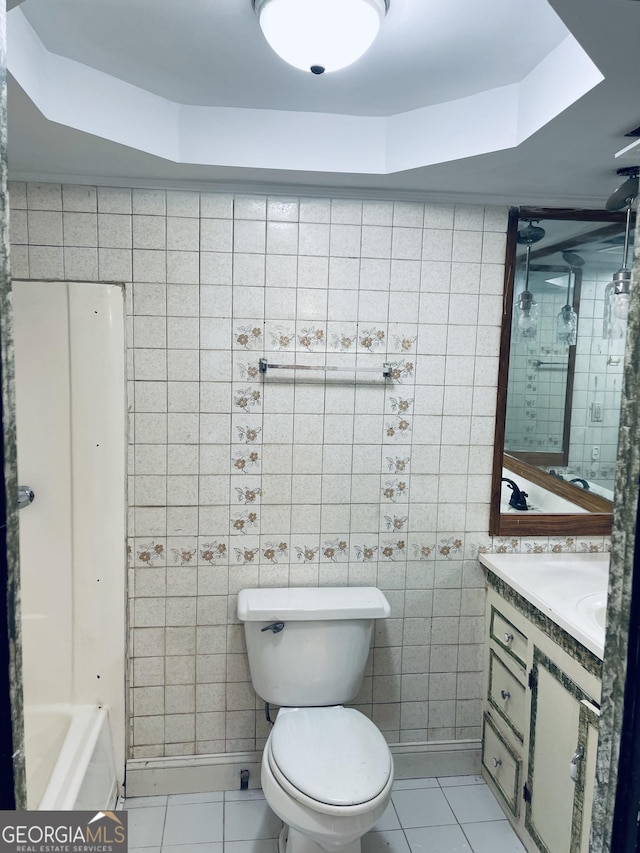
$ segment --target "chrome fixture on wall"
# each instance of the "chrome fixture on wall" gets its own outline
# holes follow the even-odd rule
[[[35,497],[35,492],[28,486],[18,486],[17,503],[18,509],[22,509],[30,505],[33,501]]]
[[[606,203],[606,209],[610,211],[617,211],[626,207],[626,221],[622,267],[614,273],[613,279],[607,286],[605,290],[605,300],[603,320],[603,340],[613,340],[623,338],[625,334],[630,300],[631,278],[631,271],[628,265],[628,255],[632,205],[638,195],[639,185],[640,167],[635,166],[617,170],[617,174],[627,176],[627,180],[611,194]]]
[[[297,68],[318,75],[347,67],[356,61],[370,48],[378,33],[381,24],[389,8],[390,0],[288,0],[252,0],[263,33],[270,46],[283,60]]]
[[[521,338],[534,339],[537,334],[537,305],[529,289],[529,275],[531,246],[545,237],[545,231],[542,227],[533,225],[533,220],[528,220],[528,225],[526,229],[517,232],[517,243],[526,245],[525,274],[525,286],[518,296],[516,305],[517,327],[518,333]]]

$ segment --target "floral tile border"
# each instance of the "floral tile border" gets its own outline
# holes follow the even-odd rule
[[[255,511],[244,509],[232,517],[233,532],[226,536],[210,536],[133,537],[128,542],[129,565],[133,567],[154,567],[217,566],[256,563],[266,567],[285,564],[402,562],[407,563],[434,561],[475,560],[481,554],[529,553],[534,554],[567,553],[608,553],[610,549],[609,537],[585,540],[575,537],[542,537],[538,538],[490,537],[480,540],[473,534],[465,539],[465,534],[410,534],[405,537],[392,523],[387,532],[376,534],[336,534],[327,536],[291,534],[258,535],[259,517]],[[403,517],[392,516],[400,525]]]

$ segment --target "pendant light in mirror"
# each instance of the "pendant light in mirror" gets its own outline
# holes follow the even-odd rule
[[[613,279],[607,286],[605,290],[603,326],[603,339],[608,340],[616,340],[625,336],[630,299],[631,279],[631,271],[628,266],[628,259],[631,217],[631,208],[638,194],[639,184],[640,167],[630,167],[618,170],[618,174],[627,176],[625,182],[613,192],[606,203],[606,209],[612,211],[627,208],[622,267],[614,273]]]
[[[573,305],[571,294],[572,279],[574,279],[576,269],[582,267],[585,262],[583,258],[575,252],[570,251],[566,251],[562,253],[563,260],[569,265],[568,282],[566,302],[557,317],[556,334],[557,342],[565,344],[569,346],[575,346],[577,341],[577,335],[578,317]]]
[[[537,334],[538,323],[537,310],[537,305],[529,288],[529,278],[531,246],[545,237],[545,231],[542,227],[533,225],[533,220],[528,220],[528,225],[525,229],[518,231],[517,242],[522,245],[526,245],[525,270],[525,278],[524,289],[518,294],[515,311],[517,334],[521,339],[534,339]]]

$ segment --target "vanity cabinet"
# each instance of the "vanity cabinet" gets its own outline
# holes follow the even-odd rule
[[[548,657],[535,647],[532,676],[531,715],[528,755],[529,798],[525,808],[525,826],[541,851],[588,851],[589,831],[597,746],[599,710],[588,695]]]
[[[593,799],[601,685],[601,661],[489,571],[483,729],[482,772],[526,849],[532,853],[588,853],[591,808]]]

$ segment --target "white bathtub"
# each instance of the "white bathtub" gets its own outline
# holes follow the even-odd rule
[[[28,808],[42,810],[104,810],[113,808],[117,798],[117,782],[113,744],[107,707],[52,705],[27,708],[25,714],[25,729],[27,736],[25,745],[28,798]]]

